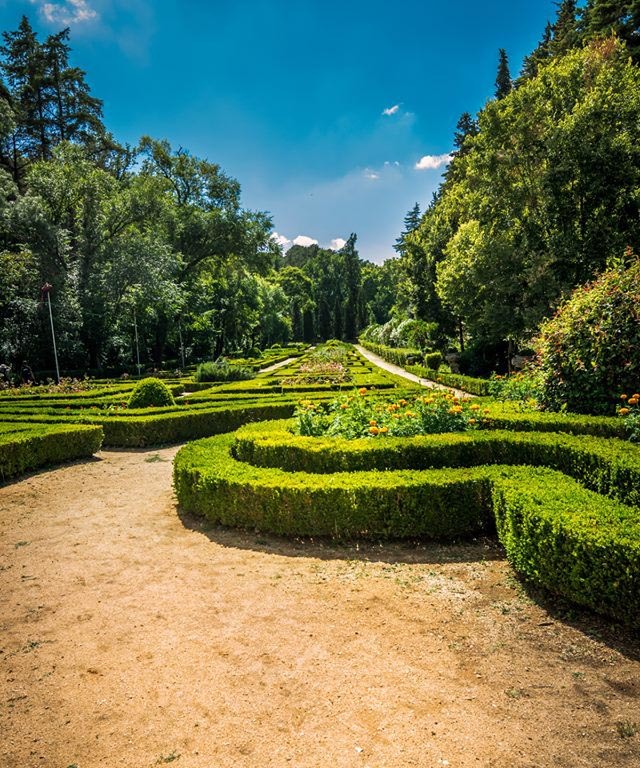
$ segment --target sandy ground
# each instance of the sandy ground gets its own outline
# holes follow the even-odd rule
[[[179,514],[171,492],[171,462],[175,447],[156,451],[108,451],[95,460],[43,472],[0,488],[0,764],[1,768],[149,767],[175,763],[178,768],[277,767],[398,768],[406,766],[586,767],[640,766],[640,643],[626,631],[583,612],[570,612],[524,592],[493,541],[477,541],[462,545],[335,546],[225,530]]]

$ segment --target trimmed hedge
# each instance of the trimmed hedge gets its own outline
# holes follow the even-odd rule
[[[0,436],[0,481],[7,479],[39,467],[91,456],[101,448],[103,432],[99,426],[75,426],[57,425],[53,426],[37,425],[22,425],[10,431],[4,424]]]
[[[493,433],[483,432],[426,436],[421,438],[348,441],[293,437],[282,426],[262,425],[229,435],[193,442],[179,451],[174,464],[174,483],[180,504],[189,511],[208,516],[214,522],[291,535],[324,535],[343,538],[449,537],[491,529],[496,519],[499,536],[516,571],[546,588],[596,610],[630,623],[640,624],[640,510],[635,505],[640,503],[640,448],[626,443],[565,435]],[[440,469],[446,463],[477,465],[483,465]],[[322,472],[298,471],[305,464]],[[512,462],[547,466],[507,466]],[[262,462],[282,465],[269,467],[256,466]],[[574,477],[601,493],[584,488]],[[400,468],[405,463],[416,469]]]
[[[640,447],[625,441],[551,433],[494,431],[434,434],[408,438],[366,438],[354,440],[328,437],[304,437],[292,434],[289,428],[293,422],[279,421],[245,426],[237,431],[231,453],[239,461],[266,468],[278,468],[289,472],[328,473],[397,470],[406,469],[417,470],[452,467],[471,467],[496,464],[542,466],[559,471],[574,478],[590,489],[640,508]]]
[[[361,346],[378,355],[388,362],[398,365],[417,376],[433,381],[444,386],[461,390],[479,396],[487,396],[489,392],[489,380],[471,377],[458,374],[440,372],[416,363],[414,357],[421,358],[421,354],[415,350],[397,349],[360,339]]]
[[[172,393],[164,382],[157,378],[151,377],[142,380],[137,383],[132,392],[128,402],[128,408],[160,407],[176,405]]]

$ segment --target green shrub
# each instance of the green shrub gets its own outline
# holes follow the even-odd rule
[[[24,424],[12,428],[4,425],[0,437],[0,480],[4,480],[43,466],[88,457],[99,450],[102,442],[103,432],[99,426]]]
[[[598,414],[613,413],[620,394],[627,392],[637,392],[640,382],[640,316],[637,311],[640,304],[640,260],[636,259],[630,267],[610,270],[593,282],[576,289],[568,301],[560,307],[555,316],[542,326],[537,342],[537,347],[542,383],[542,397],[544,405],[556,411],[564,407],[573,412]]]
[[[158,407],[176,405],[170,390],[164,382],[156,378],[151,377],[142,380],[137,383],[130,397],[128,404],[128,408],[137,408]]]
[[[427,369],[437,372],[444,361],[440,352],[431,352],[424,355],[424,363]]]
[[[197,382],[225,382],[238,381],[252,379],[255,374],[252,368],[238,365],[231,365],[225,358],[221,358],[214,362],[207,362],[199,364],[194,377]]]

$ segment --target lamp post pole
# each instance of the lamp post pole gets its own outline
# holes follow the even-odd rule
[[[60,382],[60,376],[58,359],[54,326],[53,320],[51,300],[50,296],[53,286],[47,282],[41,287],[41,294],[43,298],[46,294],[48,305],[51,329],[56,372],[56,380],[59,385]]]
[[[141,374],[141,368],[139,350],[139,343],[137,323],[137,319],[135,309],[134,312],[134,325],[136,348],[136,354],[137,362],[138,376],[142,375]]]

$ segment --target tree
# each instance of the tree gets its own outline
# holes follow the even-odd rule
[[[495,98],[499,100],[508,95],[512,89],[512,85],[507,54],[505,49],[501,48],[499,51],[499,60],[497,74],[495,84]]]
[[[578,13],[576,0],[562,0],[559,6],[555,23],[553,25],[553,36],[549,45],[551,54],[555,56],[562,55],[575,47],[580,43],[581,39],[578,22]]]
[[[635,62],[640,62],[640,0],[588,0],[584,13],[584,26],[587,36],[605,36],[614,33],[625,42],[630,51]]]
[[[355,246],[357,238],[356,234],[352,233],[345,244],[338,253],[342,258],[345,283],[344,328],[344,339],[351,341],[356,341],[360,330],[364,326],[365,316],[363,311],[361,263]]]
[[[399,237],[397,238],[393,247],[401,256],[405,250],[405,238],[419,226],[421,216],[419,204],[416,202],[412,209],[405,215],[404,222],[404,228]]]
[[[553,36],[553,26],[551,22],[547,22],[543,36],[534,51],[524,58],[523,65],[518,84],[521,84],[523,80],[536,76],[541,65],[545,64],[552,57],[551,43]]]

